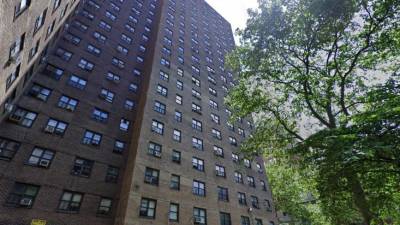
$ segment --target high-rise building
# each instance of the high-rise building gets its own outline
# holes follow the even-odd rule
[[[231,124],[228,120],[230,113],[222,101],[229,88],[234,85],[233,74],[224,68],[224,55],[235,47],[230,24],[203,0],[82,0],[55,36],[53,44],[42,54],[30,79],[24,83],[20,96],[16,96],[3,114],[5,118],[0,124],[0,224],[30,224],[36,220],[43,220],[48,225],[137,225],[156,224],[269,225],[278,223],[265,173],[263,160],[259,157],[246,159],[239,151],[239,145],[251,132],[253,125],[251,120],[244,118]],[[61,5],[74,2],[62,0]]]

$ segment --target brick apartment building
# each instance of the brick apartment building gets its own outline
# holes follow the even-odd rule
[[[278,224],[262,158],[245,159],[239,152],[240,142],[250,135],[253,125],[251,121],[244,118],[230,125],[228,121],[230,111],[223,105],[223,99],[233,82],[233,75],[224,68],[224,55],[235,47],[230,24],[203,0],[60,0],[52,0],[44,10],[44,30],[50,30],[55,5],[75,7],[55,32],[54,36],[32,64],[28,78],[24,75],[12,85],[20,87],[2,112],[4,119],[0,124],[0,224],[13,225],[31,224],[32,220],[41,219],[49,225],[147,225],[154,224],[265,225]],[[20,16],[26,13],[33,18],[37,2],[26,0],[12,1],[16,10],[22,1],[30,3]],[[25,40],[32,39],[31,32],[26,32]],[[12,49],[13,41],[8,41],[6,49]],[[28,48],[24,47],[20,54],[25,55]]]

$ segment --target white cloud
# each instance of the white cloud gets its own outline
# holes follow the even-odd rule
[[[233,31],[234,31],[238,28],[244,29],[243,28],[245,27],[248,16],[247,11],[248,8],[257,8],[258,4],[257,5],[257,0],[206,0],[207,4],[208,3],[219,13],[226,19],[231,23]]]

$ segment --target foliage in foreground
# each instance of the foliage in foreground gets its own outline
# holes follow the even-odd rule
[[[400,35],[400,2],[396,0],[263,0],[257,11],[252,11],[246,29],[240,32],[243,45],[227,58],[231,68],[239,74],[238,83],[225,100],[234,111],[234,116],[240,117],[252,115],[256,118],[257,128],[252,137],[242,145],[243,152],[249,154],[265,154],[271,161],[268,171],[278,208],[291,214],[300,220],[307,220],[314,224],[400,224],[400,87],[399,83]]]

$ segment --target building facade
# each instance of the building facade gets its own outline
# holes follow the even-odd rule
[[[82,0],[55,37],[55,41],[43,56],[46,60],[39,60],[37,68],[16,99],[11,110],[5,112],[5,118],[0,124],[0,224],[29,224],[36,219],[45,220],[46,224],[87,225],[117,224],[132,225],[157,224],[268,225],[277,224],[276,216],[262,158],[245,159],[239,152],[239,145],[251,132],[253,125],[251,121],[244,118],[232,124],[228,122],[230,112],[224,105],[223,100],[229,88],[234,85],[232,73],[224,69],[224,55],[234,48],[233,34],[229,23],[203,0]]]
[[[12,104],[22,93],[24,88],[24,84],[29,82],[32,74],[35,73],[39,58],[44,55],[49,47],[53,43],[57,33],[66,22],[70,15],[75,9],[80,1],[46,0],[37,1],[27,0],[5,0],[0,2],[0,35],[1,39],[0,44],[0,112],[7,110],[11,111]]]

